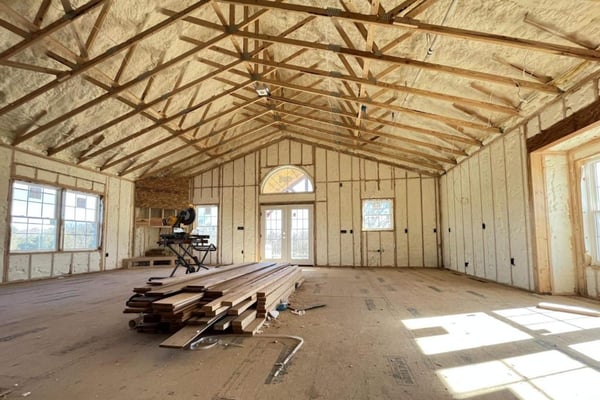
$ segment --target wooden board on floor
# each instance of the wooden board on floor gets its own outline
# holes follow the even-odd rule
[[[160,347],[169,348],[174,348],[181,349],[186,347],[191,343],[207,329],[211,325],[205,324],[203,325],[188,325],[182,328],[174,334],[168,338],[159,345]]]

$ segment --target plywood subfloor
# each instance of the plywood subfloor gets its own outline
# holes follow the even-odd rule
[[[533,307],[541,301],[569,304],[600,309],[600,304],[577,298],[540,296],[490,283],[480,282],[448,271],[416,269],[305,269],[306,281],[292,299],[298,306],[322,302],[328,306],[298,316],[286,311],[265,330],[265,334],[300,335],[306,342],[282,375],[273,379],[274,364],[282,360],[295,343],[292,339],[257,337],[223,338],[221,344],[206,350],[178,351],[157,347],[168,335],[137,333],[126,328],[130,315],[120,314],[132,286],[164,271],[145,269],[120,271],[0,287],[0,355],[0,393],[10,389],[9,398],[47,399],[265,399],[545,399],[599,398],[600,394],[600,318],[543,311]]]

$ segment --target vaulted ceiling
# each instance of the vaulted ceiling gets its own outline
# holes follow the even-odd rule
[[[542,0],[201,0],[157,0],[135,1],[99,0],[0,0],[0,137],[5,144],[132,179],[155,176],[183,176],[195,174],[285,138],[382,161],[423,174],[439,175],[502,133],[509,131],[562,93],[600,75],[600,1]]]

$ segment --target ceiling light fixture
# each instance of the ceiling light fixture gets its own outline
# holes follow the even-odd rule
[[[256,83],[255,86],[255,90],[258,96],[261,97],[269,97],[271,93],[269,87],[264,84]]]

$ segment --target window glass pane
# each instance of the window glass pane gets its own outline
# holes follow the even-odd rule
[[[209,242],[217,246],[218,217],[218,206],[214,205],[208,205],[204,206],[198,206],[196,211],[197,215],[197,224],[195,229],[195,233],[199,235],[209,235]]]
[[[393,201],[390,199],[371,199],[367,200],[363,200],[362,214],[363,226],[362,225],[363,230],[389,230],[393,229]]]
[[[310,179],[302,169],[292,166],[277,169],[267,176],[263,184],[262,191],[264,193],[290,193],[313,192],[313,187]]]
[[[63,208],[64,222],[63,226],[64,232],[63,248],[66,250],[85,249],[89,250],[98,248],[99,243],[100,221],[99,221],[101,202],[101,198],[96,195],[90,195],[83,193],[73,192],[67,190],[64,196],[65,200],[65,204]]]
[[[57,189],[35,184],[23,182],[13,182],[12,190],[10,251],[51,251],[56,250],[56,236],[55,202]]]

